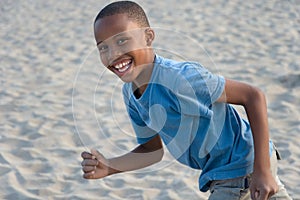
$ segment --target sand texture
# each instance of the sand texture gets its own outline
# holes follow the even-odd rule
[[[109,2],[101,0],[70,1],[0,0],[0,155],[0,199],[96,199],[111,200],[126,199],[185,200],[207,199],[209,193],[201,193],[198,189],[198,178],[200,171],[192,170],[174,161],[168,153],[161,163],[141,171],[115,175],[101,180],[89,181],[82,178],[80,152],[95,147],[108,157],[120,155],[134,148],[136,144],[133,132],[128,120],[120,90],[122,83],[102,66],[99,60],[93,36],[93,19],[100,9]],[[140,0],[139,2],[145,9],[156,32],[155,50],[162,55],[178,59],[196,60],[204,64],[207,68],[228,78],[250,83],[262,89],[267,96],[271,138],[281,152],[283,159],[279,164],[279,176],[293,198],[300,200],[300,108],[300,0],[260,0],[256,1],[226,0],[180,1],[170,0],[160,1]]]

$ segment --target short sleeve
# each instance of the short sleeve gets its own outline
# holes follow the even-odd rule
[[[137,138],[137,142],[140,144],[143,144],[147,142],[157,135],[157,132],[149,128],[142,119],[139,112],[134,104],[130,99],[131,96],[129,90],[128,90],[125,88],[129,86],[128,85],[124,85],[123,90],[123,95],[124,101],[128,114],[130,118],[131,123],[134,130]]]
[[[182,67],[182,68],[176,82],[176,95],[180,102],[181,111],[185,114],[195,115],[199,115],[204,116],[210,112],[209,109],[213,103],[217,101],[223,93],[225,85],[225,81],[224,77],[217,75],[213,74],[199,64],[195,63],[189,63]]]

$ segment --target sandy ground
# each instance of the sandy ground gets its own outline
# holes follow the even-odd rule
[[[121,82],[100,64],[93,37],[92,23],[97,12],[108,2],[102,0],[70,1],[0,0],[0,85],[0,199],[179,199],[206,199],[208,195],[199,191],[197,181],[200,172],[188,168],[177,163],[167,154],[161,163],[147,169],[129,173],[116,175],[102,180],[89,181],[82,179],[80,152],[95,147],[108,157],[119,155],[133,148],[136,144],[120,95]],[[155,47],[159,53],[170,57],[190,59],[202,62],[209,69],[226,77],[250,83],[260,88],[266,93],[268,100],[270,131],[271,136],[281,152],[283,159],[279,164],[279,174],[288,191],[294,199],[300,199],[299,189],[300,167],[300,111],[300,67],[299,63],[300,49],[300,0],[280,1],[239,1],[213,0],[209,1],[179,0],[154,1],[146,0],[140,2],[148,14],[150,21],[157,32]]]

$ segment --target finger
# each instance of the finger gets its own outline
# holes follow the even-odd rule
[[[86,152],[82,152],[81,155],[81,157],[84,159],[92,159],[93,157],[94,156],[90,153],[85,151]]]
[[[101,162],[104,162],[105,160],[104,156],[98,151],[95,149],[91,149],[91,153],[94,157],[95,155],[95,158]]]
[[[94,159],[84,159],[81,164],[83,166],[97,166],[99,163],[99,161]]]
[[[82,169],[84,173],[87,173],[95,170],[96,168],[96,166],[83,166]]]
[[[256,190],[251,187],[250,188],[250,195],[252,200],[255,200],[255,194]]]
[[[268,194],[265,192],[260,191],[258,194],[258,198],[256,199],[261,200],[267,200]]]
[[[279,191],[277,190],[270,192],[268,198],[269,199]]]
[[[279,185],[277,183],[276,186],[274,190],[272,191],[270,196],[269,197],[273,196],[274,195],[279,192]]]
[[[92,172],[85,173],[83,174],[83,178],[88,179],[95,179],[95,175],[94,177],[95,171],[90,171]]]
[[[259,195],[259,191],[255,190],[254,189],[253,193],[251,189],[251,199],[256,200],[258,199]]]
[[[255,191],[254,195],[254,199],[258,199],[259,197],[259,191]]]

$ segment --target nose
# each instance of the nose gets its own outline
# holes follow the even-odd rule
[[[109,47],[108,54],[108,59],[111,63],[112,62],[122,55],[122,50],[118,47],[116,45],[112,45]]]

